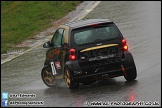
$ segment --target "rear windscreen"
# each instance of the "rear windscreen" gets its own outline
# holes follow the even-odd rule
[[[113,24],[109,24],[105,25],[92,27],[88,27],[80,29],[74,30],[72,32],[74,38],[74,42],[79,45],[91,43],[96,42],[107,40],[118,37],[119,35],[119,31],[115,25]]]

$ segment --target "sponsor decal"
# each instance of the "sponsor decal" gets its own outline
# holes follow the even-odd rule
[[[85,56],[82,56],[81,59],[85,59]]]
[[[101,60],[106,59],[109,61],[114,61],[122,59],[121,58],[121,52],[118,46],[114,46],[112,47],[101,48],[99,49],[91,50],[83,52],[80,54],[81,59],[85,59],[89,61]]]
[[[61,66],[59,61],[54,63],[56,64],[55,65],[57,69],[61,69]]]
[[[99,56],[91,58],[88,60],[91,61],[98,60],[105,59],[113,57],[115,57],[114,53],[113,55],[112,53],[111,55]]]

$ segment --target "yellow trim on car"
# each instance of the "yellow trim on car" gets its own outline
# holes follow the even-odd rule
[[[69,27],[65,25],[61,25],[57,28],[64,28],[66,32],[65,33],[65,38],[64,43],[68,43],[68,39]]]
[[[85,49],[80,51],[81,52],[90,51],[91,50],[103,48],[107,47],[116,46],[119,44],[109,44],[105,45],[99,46],[88,48]]]

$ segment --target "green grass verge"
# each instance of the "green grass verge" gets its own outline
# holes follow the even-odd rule
[[[1,54],[4,53],[5,53],[15,45],[23,41],[28,38],[29,38],[46,29],[50,27],[51,27],[51,19],[53,20],[57,20],[63,17],[69,13],[70,11],[74,10],[76,6],[81,2],[79,1],[1,1]]]

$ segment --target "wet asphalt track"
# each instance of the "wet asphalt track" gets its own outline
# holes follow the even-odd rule
[[[45,58],[45,52],[47,50],[40,46],[6,63],[1,65],[1,92],[6,92],[16,94],[34,94],[37,96],[34,98],[9,98],[8,101],[43,101],[45,105],[37,105],[42,107],[54,106],[52,107],[69,107],[73,106],[74,107],[88,105],[89,107],[91,102],[114,102],[118,101],[123,102],[139,102],[137,103],[143,102],[149,106],[154,103],[159,103],[161,107],[161,1],[102,1],[99,5],[84,18],[107,18],[114,21],[121,31],[123,35],[127,40],[129,47],[130,51],[133,55],[137,70],[137,77],[135,81],[129,82],[126,81],[123,76],[111,79],[107,82],[103,81],[95,83],[91,85],[86,86],[80,85],[80,89],[73,91],[69,91],[62,80],[58,81],[61,82],[54,88],[48,88],[43,82],[40,74]],[[26,105],[18,105],[15,107],[24,106]],[[16,105],[9,105],[9,107],[13,107]],[[31,107],[35,107],[36,105],[34,105]],[[27,105],[29,107],[32,105]]]

